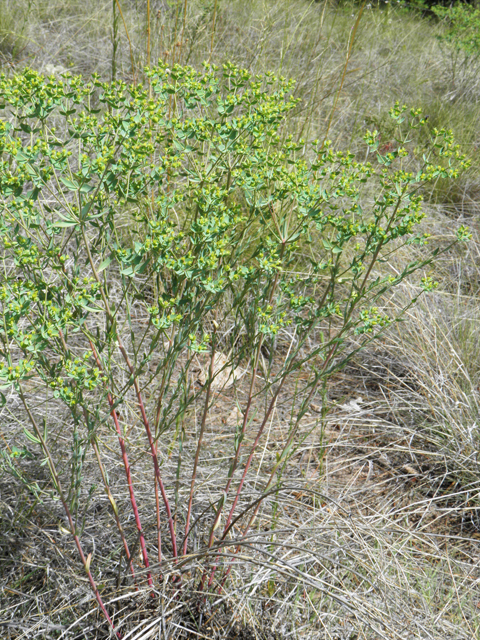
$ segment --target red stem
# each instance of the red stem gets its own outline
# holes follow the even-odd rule
[[[169,502],[161,476],[155,444],[148,419],[135,372],[127,353],[119,337],[117,337],[119,348],[132,376],[142,420],[144,424],[148,439],[157,480],[167,514],[169,528],[172,545],[173,558],[177,558],[178,555],[176,539],[172,514]]]
[[[251,451],[244,470],[235,498],[224,527],[224,532],[227,530],[230,524],[242,490],[245,480],[255,452],[268,420],[273,410],[282,387],[285,380],[285,378],[283,378],[280,383],[278,388],[273,397],[259,429],[254,443],[252,446]]]
[[[123,529],[117,511],[114,499],[109,487],[106,475],[101,461],[100,452],[97,444],[93,439],[92,446],[95,452],[104,484],[105,490],[111,504],[117,526],[123,543],[126,556],[137,590],[138,589],[135,571],[133,564],[133,561]]]
[[[244,540],[257,515],[261,505],[261,500],[259,502],[250,518],[244,531],[241,540]],[[282,457],[280,457],[280,461],[275,466],[270,475],[265,488],[264,489],[264,495],[268,491]],[[288,439],[283,449],[283,452],[287,450],[294,438],[298,424],[298,417],[297,422]],[[323,364],[322,371],[323,372],[331,359],[336,349],[338,343],[332,347],[329,355]],[[226,571],[219,589],[220,592],[232,569],[232,565],[230,565]],[[306,403],[310,402],[316,390],[317,386],[318,385],[314,384],[307,398]],[[229,522],[226,524],[222,538],[223,541],[231,521],[232,510],[229,517]],[[216,565],[212,571],[211,576],[209,580],[208,587],[211,586],[216,568]],[[235,551],[235,555],[241,549],[240,545],[238,545]]]
[[[248,400],[244,415],[241,433],[241,440],[236,452],[233,460],[230,474],[224,492],[225,500],[228,494],[233,478],[233,476],[237,466],[241,448],[241,441],[243,440],[248,422],[249,412],[251,407],[253,395],[253,390],[255,382],[258,365],[260,351],[259,347],[256,357],[252,374],[252,379],[250,384]],[[214,537],[214,531],[216,530],[222,509],[218,508],[216,517],[212,526],[208,544],[208,548],[212,548]],[[262,338],[259,342],[261,347]],[[202,586],[203,584],[203,578],[202,580]]]
[[[74,539],[77,549],[86,572],[92,589],[95,595],[97,601],[107,621],[117,637],[121,640],[122,636],[116,629],[114,624],[106,609],[90,570],[89,563],[85,557],[81,543],[76,531],[76,527],[65,497],[63,491],[57,471],[52,457],[42,434],[26,402],[23,391],[20,386],[20,397],[32,424],[43,451],[48,461],[51,473],[70,526],[70,531]]]
[[[224,493],[224,505],[228,494],[238,462],[241,448],[241,443],[245,434],[247,424],[252,402],[262,344],[265,335],[261,335],[257,349],[255,359],[249,391],[247,405],[245,410],[241,433],[241,440],[234,457],[231,470]],[[275,394],[274,397],[258,433],[257,437],[249,458],[247,470],[250,465],[253,454],[275,402],[275,400],[283,384],[284,380],[282,380],[279,388]],[[208,548],[212,547],[214,539],[214,532],[221,516],[222,509],[219,507],[213,524],[210,533]],[[271,304],[278,283],[279,275],[277,271],[268,300],[268,304]],[[229,515],[226,529],[231,519],[232,513],[238,501],[239,491],[237,491],[234,506]],[[200,585],[200,592],[203,588],[206,575],[204,572]],[[239,489],[241,492],[246,475],[244,471]],[[212,571],[211,577],[209,581],[210,586],[216,569],[216,565]],[[282,258],[285,248],[285,244],[283,241],[280,255]]]
[[[99,592],[90,570],[87,566],[87,560],[85,557],[80,541],[76,533],[73,533],[75,530],[72,517],[65,503],[63,504],[70,524],[75,542],[82,562],[84,566],[92,589],[95,595],[97,601],[107,621],[118,639],[121,640],[122,636],[119,631],[117,631],[112,620],[107,611]]]
[[[136,502],[131,475],[131,471],[126,451],[125,442],[122,435],[120,426],[118,421],[118,417],[114,407],[114,401],[110,392],[107,392],[107,398],[111,409],[111,413],[115,426],[121,450],[130,496],[130,500],[134,514],[136,524],[139,534],[140,545],[144,564],[148,571],[147,576],[149,586],[153,586],[153,581],[149,567],[149,563],[145,540],[143,533],[140,517]],[[90,345],[98,366],[102,370],[102,366],[94,346],[90,340]]]
[[[241,493],[247,474],[257,447],[266,425],[276,403],[279,394],[286,378],[283,378],[271,401],[258,432],[250,453],[236,493],[234,501],[226,521],[224,528],[223,537],[229,527]],[[211,587],[217,566],[216,564],[212,570],[208,583],[207,588]],[[209,548],[213,543],[213,527],[212,530],[209,542]],[[202,590],[204,583],[205,576],[203,576],[200,589]]]
[[[159,499],[158,484],[155,476],[154,480],[155,492],[156,518],[157,522],[157,536],[158,558],[159,566],[162,561],[162,544],[161,531],[160,508]]]

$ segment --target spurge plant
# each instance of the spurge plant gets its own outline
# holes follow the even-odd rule
[[[83,549],[83,521],[98,481],[108,498],[132,585],[147,584],[153,595],[159,579],[170,579],[182,590],[182,574],[194,552],[202,566],[196,585],[205,595],[224,586],[239,548],[269,496],[280,492],[288,461],[301,443],[299,426],[313,399],[323,398],[328,378],[397,319],[382,307],[389,291],[432,262],[437,252],[428,252],[427,237],[415,231],[423,217],[419,188],[439,177],[453,177],[466,164],[447,130],[436,131],[423,156],[409,147],[414,132],[425,124],[419,112],[395,105],[390,114],[397,125],[397,138],[388,153],[380,154],[378,132],[368,132],[364,141],[374,162],[357,162],[352,154],[334,151],[327,141],[308,144],[285,134],[284,122],[297,106],[291,95],[292,83],[272,76],[254,77],[230,64],[221,70],[158,66],[146,71],[148,87],[76,77],[46,78],[31,70],[1,80],[0,171],[2,277],[0,283],[0,386],[6,408],[18,398],[25,426],[23,448],[2,444],[2,464],[41,498],[50,491],[61,503],[66,519],[60,527],[72,536],[98,603],[118,637],[122,634],[107,609],[95,580],[95,559]],[[230,458],[212,498],[202,512],[201,458],[218,395],[228,397],[238,416],[222,443]],[[133,471],[146,461],[150,462],[156,508],[154,534],[146,528]],[[280,406],[288,421],[288,434],[273,458],[262,449],[267,430]],[[406,243],[425,245],[423,258],[394,271],[394,255]],[[41,456],[38,477],[32,478],[22,466],[23,455]],[[122,469],[127,498],[119,500],[118,469]],[[118,442],[117,467],[110,470],[113,438]],[[435,284],[427,275],[417,291],[430,290]],[[94,460],[97,466],[96,477],[84,471]],[[135,529],[126,524],[128,509],[132,509]],[[460,228],[457,239],[465,240],[469,232]],[[132,550],[138,543],[143,567]],[[204,542],[193,548],[194,535]]]

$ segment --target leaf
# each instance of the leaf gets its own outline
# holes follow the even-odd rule
[[[74,227],[79,223],[77,222],[65,222],[59,221],[61,222],[54,222],[53,225],[55,227]]]
[[[28,162],[27,162],[24,167],[25,170],[28,175],[33,178],[37,177],[38,174],[34,167]]]
[[[64,176],[60,176],[60,180],[68,189],[73,190],[75,191],[79,189],[79,185],[75,182],[63,177]]]
[[[63,220],[69,222],[70,222],[76,218],[69,217],[64,215],[59,211],[57,210],[55,213]]]
[[[29,201],[30,199],[35,201],[38,200],[38,195],[40,194],[41,190],[38,186],[33,189],[27,192],[26,196]]]
[[[145,260],[142,265],[138,268],[137,273],[139,274],[143,274],[147,268],[150,263],[150,259]]]
[[[112,495],[109,492],[108,497],[110,502],[113,510],[116,516],[117,515],[118,517],[118,508],[116,503]]]
[[[80,306],[83,309],[89,312],[96,313],[102,312],[103,311],[101,308],[91,307],[86,304],[81,303]]]
[[[83,206],[80,214],[80,218],[83,220],[87,220],[87,216],[92,206],[93,202],[89,202]]]
[[[99,273],[106,269],[112,261],[114,255],[112,252],[109,256],[102,261],[97,270],[97,273]]]
[[[41,444],[41,441],[35,435],[30,432],[25,428],[23,429],[26,436],[30,441],[37,444]]]
[[[6,398],[4,394],[0,392],[0,407],[2,407],[6,405]]]
[[[52,225],[55,227],[66,228],[78,225],[78,222],[74,221],[69,222],[65,221],[58,221],[60,222],[56,222]]]

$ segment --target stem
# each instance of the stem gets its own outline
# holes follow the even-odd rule
[[[135,497],[131,475],[131,471],[126,451],[125,442],[122,435],[115,408],[115,404],[112,395],[108,391],[107,397],[111,410],[111,415],[114,422],[121,450],[130,496],[130,500],[134,514],[136,524],[139,535],[140,544],[144,565],[148,571],[147,578],[149,586],[153,586],[153,582],[150,570],[147,550],[139,513]],[[103,368],[99,359],[98,355],[92,342],[90,340],[90,345],[98,366],[102,371]]]
[[[275,406],[280,392],[287,377],[283,377],[272,399],[259,429],[248,459],[240,482],[237,491],[234,501],[225,524],[224,531],[229,527],[232,518],[242,490],[247,474],[260,439],[267,423]]]
[[[90,570],[90,556],[86,558],[80,541],[76,531],[76,526],[65,498],[58,473],[44,437],[35,420],[28,406],[20,383],[18,383],[19,394],[25,409],[39,441],[42,449],[47,459],[51,475],[63,506],[69,523],[71,533],[74,539],[81,560],[88,577],[90,585],[95,595],[97,601],[107,621],[111,627],[117,638],[121,640],[122,636],[116,629],[114,624],[110,616],[107,611]]]
[[[120,6],[119,0],[114,0],[121,16],[125,31],[129,45],[130,54],[132,71],[133,80],[133,84],[135,87],[136,82],[135,69],[133,51],[132,45],[130,37],[123,13]]]
[[[144,406],[135,372],[121,341],[117,333],[117,339],[118,345],[132,376],[143,421],[147,434],[154,464],[155,476],[161,491],[163,500],[167,513],[174,557],[177,557],[177,551],[176,540],[170,506],[165,491],[159,468],[157,452]],[[113,399],[109,393],[108,396],[109,402],[112,409],[112,414],[118,434],[126,471],[129,484],[132,506],[136,515],[137,529],[139,526],[140,540],[145,566],[149,568],[147,553],[135,499],[133,493],[133,486],[131,486],[131,478],[129,478],[129,467],[124,444],[113,403]],[[114,318],[109,305],[107,297],[96,269],[87,239],[82,226],[82,235],[90,264],[96,281],[100,284],[100,291],[108,317],[113,322]],[[161,560],[161,544],[159,506],[159,502],[157,498],[156,502],[158,535],[158,556]],[[91,341],[90,344],[100,367],[98,357]],[[149,571],[148,575],[149,585],[151,580],[151,575]]]
[[[173,37],[171,43],[172,65],[175,63],[175,59],[177,39],[177,34],[179,18],[180,6],[180,0],[177,0],[175,19],[175,23]]]
[[[180,41],[179,54],[179,60],[180,62],[183,46],[184,38],[186,26],[186,22],[187,6],[188,0],[184,1],[183,13],[183,17],[182,32]]]
[[[128,543],[125,537],[124,531],[119,519],[117,506],[109,487],[107,478],[100,455],[97,442],[93,439],[91,443],[95,453],[104,485],[105,490],[111,504],[117,526],[123,543],[126,556],[136,587],[138,591],[138,587],[132,558],[129,550]]]
[[[245,433],[248,422],[249,415],[253,399],[254,390],[257,374],[259,360],[263,343],[264,335],[260,336],[255,356],[254,364],[251,381],[248,394],[248,398],[243,419],[242,428],[240,434],[240,442],[232,462],[226,486],[221,499],[223,502],[217,509],[217,513],[211,529],[208,546],[210,548],[213,543],[214,532],[217,527],[222,511],[221,507],[225,503],[233,478],[234,473],[237,467],[240,454],[241,446]],[[277,271],[268,299],[268,304],[271,304],[278,284],[279,276],[279,272]],[[285,243],[282,243],[280,258],[282,258],[285,250]],[[262,432],[265,425],[265,421],[261,426]],[[274,397],[277,397],[279,390],[278,390]],[[284,384],[282,380],[280,387]]]
[[[146,431],[154,466],[155,474],[162,496],[167,515],[172,547],[173,557],[176,558],[178,554],[173,519],[169,502],[161,476],[155,444],[148,419],[146,413],[140,389],[136,375],[127,353],[118,335],[117,337],[118,345],[123,357],[132,376],[133,382],[142,419]]]
[[[244,470],[236,495],[225,524],[222,538],[223,540],[230,526],[234,512],[236,508],[247,474],[257,447],[266,425],[275,406],[280,392],[287,377],[283,377],[272,399],[259,429]],[[218,565],[214,565],[208,582],[207,589],[211,586]],[[210,549],[213,544],[214,527],[212,527],[208,546]],[[204,573],[200,587],[200,590],[203,590],[205,575]],[[244,534],[245,535],[254,519],[251,519]],[[260,502],[255,513],[259,510]],[[238,553],[238,546],[236,553]]]
[[[338,87],[331,112],[329,118],[327,126],[322,145],[324,145],[328,135],[333,119],[334,114],[336,110],[338,102],[345,80],[350,59],[353,49],[356,34],[364,9],[366,4],[366,0],[364,0],[361,6],[352,30],[349,40],[346,59],[340,83]]]
[[[160,565],[162,561],[162,546],[161,527],[160,510],[160,506],[158,486],[156,478],[154,482],[155,494],[156,517],[157,527],[157,539],[158,557],[158,561]],[[155,446],[156,450],[157,452],[157,446]]]
[[[195,456],[191,479],[191,483],[185,528],[185,536],[183,546],[182,554],[186,556],[187,550],[191,515],[193,502],[194,490],[196,479],[201,447],[203,439],[210,401],[212,380],[214,368],[215,346],[216,326],[214,329],[214,338],[211,358],[210,361],[206,395],[203,412],[201,425]]]
[[[159,469],[156,448],[152,436],[148,420],[145,411],[137,379],[133,368],[118,335],[117,339],[120,350],[132,375],[139,405],[141,410],[142,417],[149,441],[154,465],[156,478],[161,490],[163,499],[169,520],[170,531],[174,556],[176,556],[176,543],[170,507],[164,488]],[[145,542],[142,531],[140,520],[131,482],[130,469],[126,455],[125,447],[114,406],[113,399],[108,393],[108,400],[112,410],[112,416],[114,420],[118,435],[130,490],[130,497],[140,535],[140,542],[145,565],[147,569],[149,566]],[[105,307],[108,316],[111,322],[115,320],[110,308],[107,297],[98,274],[83,227],[82,228],[82,236],[89,260],[95,279],[100,285],[100,291]],[[158,556],[161,560],[161,544],[159,506],[158,495],[156,494],[157,523]],[[91,346],[99,367],[101,367],[98,357],[91,341],[89,342]],[[148,575],[149,585],[151,580],[151,575],[149,571]]]
[[[302,412],[298,417],[295,425],[284,447],[280,458],[271,473],[264,489],[261,498],[257,500],[257,504],[254,511],[247,524],[243,533],[240,541],[235,550],[235,556],[239,552],[241,545],[256,518],[263,499],[270,490],[270,486],[272,482],[279,465],[283,462],[283,453],[288,450],[295,436],[301,418],[304,412]],[[303,406],[307,408],[316,390],[318,384],[313,384],[310,392]],[[221,541],[223,541],[232,524],[231,517],[233,514],[233,508],[229,516],[229,520],[225,526]],[[226,571],[220,586],[221,590],[232,569],[231,564]],[[211,586],[217,566],[216,564],[213,569],[208,583],[207,588]],[[203,589],[203,579],[201,586]],[[322,368],[322,372],[326,365]],[[263,430],[264,425],[261,426]]]
[[[147,65],[150,66],[151,48],[151,37],[150,16],[150,0],[147,0],[147,55]]]
[[[216,24],[217,4],[218,0],[215,0],[212,23],[211,40],[210,49],[210,53],[208,61],[208,65],[209,63],[210,65],[213,52],[213,47],[215,30]]]
[[[113,0],[112,11],[112,68],[111,72],[112,82],[116,81],[116,54],[118,46],[118,18],[116,8],[116,0]]]

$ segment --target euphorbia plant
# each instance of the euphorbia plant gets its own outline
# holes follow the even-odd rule
[[[434,252],[396,272],[389,272],[386,264],[404,243],[426,244],[426,238],[414,232],[423,215],[418,187],[441,176],[453,177],[465,164],[448,131],[437,131],[415,172],[408,172],[410,132],[423,125],[421,114],[396,105],[390,114],[399,126],[395,151],[378,154],[378,133],[368,133],[365,141],[376,159],[375,166],[318,142],[309,145],[284,135],[284,122],[296,104],[290,94],[292,83],[269,76],[255,77],[229,64],[221,70],[158,66],[148,71],[149,89],[64,75],[62,79],[46,78],[32,70],[1,80],[0,169],[2,276],[0,287],[0,385],[18,395],[30,424],[25,430],[26,444],[43,456],[55,491],[65,510],[67,530],[73,537],[98,602],[113,625],[95,582],[91,556],[83,553],[81,524],[86,500],[95,491],[82,471],[87,456],[96,461],[134,584],[140,583],[131,549],[138,541],[148,586],[156,588],[151,562],[153,548],[160,567],[167,559],[179,579],[195,528],[206,532],[201,587],[205,592],[227,579],[229,567],[217,551],[228,544],[233,553],[253,523],[264,498],[280,483],[284,466],[298,444],[299,423],[324,382],[395,319],[379,309],[384,295],[434,259]],[[194,519],[200,461],[210,412],[221,390],[232,384],[240,367],[244,394],[235,398],[240,416],[225,440],[231,458],[210,507]],[[291,397],[289,434],[251,503],[243,495],[267,426],[279,402],[285,404],[289,380],[294,381]],[[132,424],[141,422],[156,500],[156,536],[148,536],[142,525],[142,512],[131,470]],[[115,434],[137,535],[124,531],[125,506],[116,499],[106,466],[106,441]],[[182,462],[190,407],[200,407],[191,463]],[[164,479],[166,457],[175,459],[175,487]],[[192,372],[201,357],[206,362],[203,383],[196,383]],[[51,417],[63,410],[61,426]],[[422,289],[431,289],[434,283],[426,277]],[[367,206],[362,194],[376,193]],[[57,447],[60,434],[70,447]],[[458,230],[459,240],[469,237],[465,229]],[[16,468],[5,449],[11,469]]]

